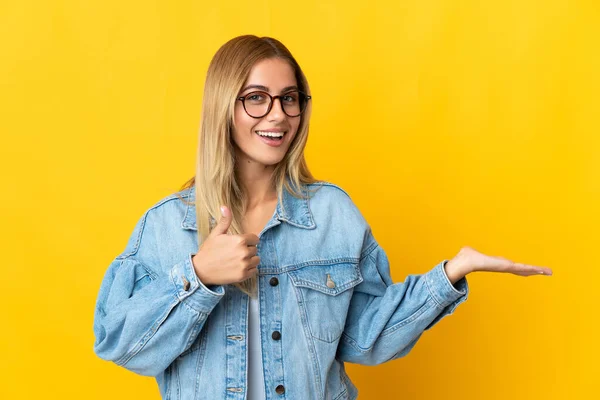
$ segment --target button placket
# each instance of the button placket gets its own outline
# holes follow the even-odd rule
[[[260,276],[260,301],[261,309],[264,313],[261,317],[263,332],[262,346],[263,356],[268,364],[269,373],[265,375],[265,388],[274,396],[273,389],[278,394],[283,394],[285,388],[280,384],[284,382],[283,351],[283,344],[281,339],[282,325],[281,327],[282,301],[282,294],[280,288],[280,276],[277,272],[276,269],[279,264],[277,257],[277,252],[274,245],[272,235],[274,231],[271,230],[263,232],[261,239],[261,267],[265,266],[266,268],[276,270],[271,272],[271,276]]]

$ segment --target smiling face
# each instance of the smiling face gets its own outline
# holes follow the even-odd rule
[[[236,101],[232,136],[237,159],[243,162],[251,162],[267,166],[274,166],[283,159],[300,125],[301,116],[290,117],[284,113],[279,97],[273,101],[272,107],[268,114],[261,118],[254,118],[247,114],[241,101]],[[268,92],[271,96],[282,95],[292,90],[297,90],[297,84],[293,68],[288,62],[278,58],[271,58],[257,62],[253,67],[239,95],[241,97],[257,91]],[[246,100],[246,107],[251,113],[253,109],[260,109],[260,105],[264,100],[269,101],[268,97],[257,94]],[[290,113],[292,98],[288,96],[280,99],[286,104],[286,110]],[[281,136],[282,132],[284,136],[280,139],[270,139],[269,137]]]

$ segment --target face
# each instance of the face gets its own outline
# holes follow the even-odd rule
[[[280,162],[285,155],[298,129],[301,117],[290,117],[284,113],[280,98],[273,100],[272,107],[268,114],[261,118],[254,118],[247,114],[241,101],[236,101],[234,116],[234,125],[232,135],[237,157],[241,162],[255,163],[265,166],[273,166]],[[294,71],[289,63],[279,58],[272,58],[260,61],[253,67],[239,95],[241,97],[257,91],[268,92],[271,96],[282,95],[290,91],[298,89]],[[268,104],[268,97],[257,94],[246,101],[246,108],[251,111],[253,107],[260,110],[260,104],[266,100]],[[281,98],[287,111],[291,114],[288,104],[293,99],[289,96]],[[283,137],[278,140],[268,138],[278,136],[283,132]]]

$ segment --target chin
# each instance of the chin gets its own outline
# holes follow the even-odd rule
[[[273,159],[267,159],[269,160],[262,159],[258,159],[258,158],[254,160],[256,162],[263,165],[267,167],[270,166],[275,166],[281,162],[283,158]]]

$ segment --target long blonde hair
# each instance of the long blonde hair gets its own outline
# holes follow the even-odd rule
[[[236,99],[252,68],[259,61],[270,58],[278,58],[287,61],[293,68],[299,90],[310,95],[308,82],[300,67],[288,49],[275,38],[245,35],[232,38],[216,52],[209,66],[205,83],[202,108],[201,127],[197,152],[196,175],[182,186],[181,191],[195,186],[196,199],[195,204],[199,245],[206,239],[212,228],[210,218],[220,221],[220,205],[227,205],[232,213],[232,222],[229,230],[230,234],[243,234],[241,223],[245,210],[247,197],[235,173],[235,154],[231,137]],[[271,179],[280,200],[282,197],[284,188],[295,197],[303,197],[302,193],[304,185],[317,182],[310,172],[304,157],[304,150],[308,137],[311,106],[310,101],[302,115],[298,130],[284,158],[276,165]],[[256,277],[232,284],[248,295],[254,295],[256,287]]]

